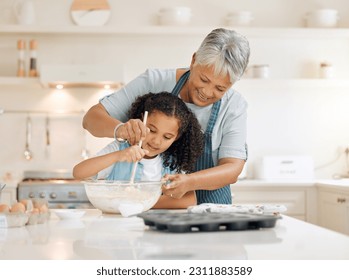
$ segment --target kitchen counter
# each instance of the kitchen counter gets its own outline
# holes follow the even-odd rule
[[[330,188],[334,189],[348,192],[349,190],[349,179],[339,179],[337,180],[318,180],[316,184],[317,188]]]
[[[57,260],[76,259],[80,260],[89,259],[98,259],[102,260],[115,259],[122,259],[126,260],[139,259],[143,260],[176,259],[186,260],[233,259],[269,260],[278,259],[324,259],[328,260],[349,259],[349,237],[290,217],[284,216],[279,220],[274,228],[257,230],[208,232],[172,233],[153,230],[144,225],[143,220],[137,217],[125,218],[118,215],[102,215],[99,210],[89,209],[81,219],[71,220],[61,220],[52,212],[49,223],[33,225],[17,228],[0,228],[0,259],[12,260],[17,259],[27,260],[32,259],[36,260],[49,259]]]
[[[240,180],[234,184],[231,185],[233,191],[234,187],[243,188],[247,188],[251,187],[253,188],[257,187],[280,188],[294,187],[295,188],[299,187],[300,188],[317,188],[322,186],[333,187],[340,187],[349,189],[349,179],[331,179],[297,180],[270,180],[248,179],[243,179],[245,180]]]
[[[231,185],[233,191],[234,186],[235,187],[268,187],[272,188],[293,187],[307,187],[311,188],[315,186],[317,181],[315,180],[301,180],[303,179],[295,180],[297,179],[291,180],[271,180],[251,179],[242,179],[244,180],[239,180],[234,184]]]
[[[320,179],[308,180],[298,179],[300,180],[295,179],[283,180],[271,180],[251,179],[247,179],[239,180],[234,184],[230,186],[234,188],[235,186],[240,187],[268,187],[273,188],[273,187],[277,188],[284,187],[309,187],[309,188],[321,186],[327,186],[340,187],[349,188],[349,178],[342,179]]]
[[[231,184],[232,187],[238,186],[244,187],[248,186],[257,187],[274,187],[278,188],[283,187],[315,187],[319,185],[325,185],[340,186],[349,187],[349,179],[318,179],[310,180],[296,179],[290,180],[292,179],[286,180],[273,180],[251,179],[239,179],[235,184]],[[12,181],[10,182],[6,182],[6,188],[17,189],[19,181]]]

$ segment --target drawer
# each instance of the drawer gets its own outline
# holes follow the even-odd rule
[[[349,205],[349,196],[344,194],[338,193],[326,192],[320,191],[319,194],[319,202],[324,202],[342,205]]]
[[[306,195],[305,191],[249,191],[239,191],[233,190],[233,203],[238,203],[238,204],[242,203],[247,204],[281,204],[286,206],[287,210],[286,214],[295,215],[304,215],[306,211]]]

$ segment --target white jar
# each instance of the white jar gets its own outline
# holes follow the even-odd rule
[[[323,62],[325,63],[320,63],[319,76],[321,79],[330,79],[334,77],[334,68],[332,64]]]
[[[229,26],[249,26],[251,23],[253,19],[252,13],[249,11],[238,11],[229,13],[228,14],[226,17],[226,24]]]
[[[161,25],[186,25],[190,23],[191,21],[192,15],[191,8],[189,7],[169,7],[165,8],[161,8],[158,13],[158,18],[160,26]]]
[[[22,1],[16,0],[13,7],[15,16],[16,16],[17,22],[22,25],[30,25],[35,23],[35,10],[33,2],[30,0],[26,0]]]
[[[332,28],[337,27],[339,18],[338,11],[333,9],[320,9],[306,14],[306,23],[307,27],[324,28]]]
[[[270,71],[268,70],[270,69],[269,65],[265,64],[266,65],[253,65],[252,68],[252,74],[253,78],[257,78],[264,79],[269,78]]]

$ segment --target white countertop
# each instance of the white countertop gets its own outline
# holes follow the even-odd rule
[[[323,188],[340,190],[342,191],[349,192],[349,179],[339,179],[337,180],[318,180],[316,184],[317,188]]]
[[[278,180],[273,180],[251,179],[242,179],[231,185],[231,186],[244,187],[248,186],[255,187],[261,186],[262,187],[293,187],[291,186],[298,187],[313,187],[319,185],[336,186],[349,187],[349,179],[320,179],[308,180],[300,179]],[[10,182],[6,182],[6,188],[17,188],[19,181],[12,181]]]
[[[331,179],[297,180],[266,180],[248,179],[240,180],[234,184],[230,185],[233,187],[243,188],[248,187],[268,187],[272,188],[293,187],[307,188],[320,187],[338,187],[346,189],[346,187],[349,191],[349,179]]]
[[[97,210],[87,210],[86,214],[79,220],[60,220],[53,212],[48,223],[15,228],[0,228],[0,259],[12,260],[17,259],[53,259],[57,260],[74,259],[104,259],[122,259],[126,260],[139,259],[143,260],[176,259],[188,260],[231,259],[249,259],[254,260],[271,259],[334,259],[349,259],[349,237],[296,219],[285,216],[277,222],[275,228],[258,230],[207,232],[172,233],[153,230],[144,225],[143,220],[137,217],[125,218],[118,215],[103,215]]]
[[[249,179],[245,179],[243,180],[239,180],[234,184],[230,185],[233,187],[278,187],[276,188],[285,187],[314,187],[317,181],[313,180],[269,180]]]

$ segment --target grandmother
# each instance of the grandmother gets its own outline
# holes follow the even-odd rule
[[[232,30],[219,28],[211,31],[205,38],[199,48],[192,56],[189,68],[167,69],[148,69],[116,92],[104,97],[95,105],[90,108],[83,119],[83,127],[96,137],[115,137],[119,141],[127,141],[131,144],[136,144],[140,139],[144,139],[146,133],[151,133],[143,124],[141,120],[135,119],[127,120],[127,113],[131,105],[138,96],[151,92],[159,92],[168,91],[179,96],[196,115],[205,134],[205,148],[203,153],[196,164],[196,171],[189,174],[181,174],[167,175],[163,178],[170,183],[163,186],[163,193],[177,199],[181,198],[186,192],[194,190],[196,194],[197,204],[207,203],[226,204],[231,204],[232,200],[230,184],[234,184],[242,170],[247,159],[246,129],[247,113],[247,103],[241,94],[233,89],[233,85],[241,78],[248,64],[250,53],[248,39]]]

